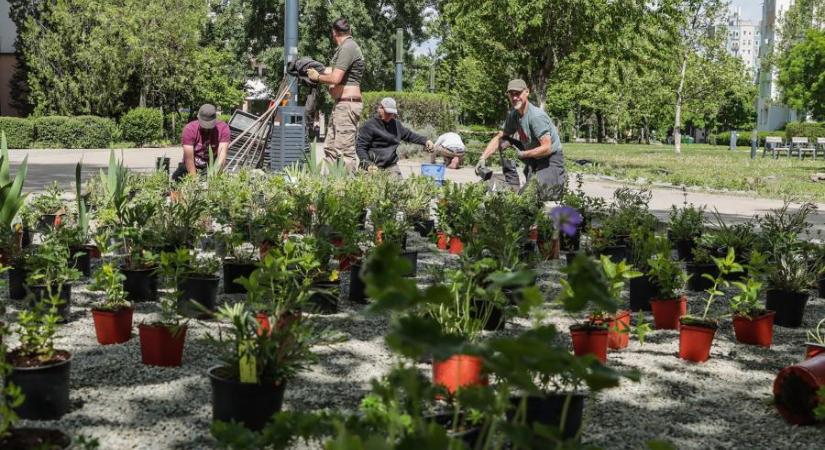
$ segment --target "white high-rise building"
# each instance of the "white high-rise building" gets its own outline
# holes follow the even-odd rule
[[[737,8],[731,11],[727,19],[726,27],[727,31],[726,36],[726,49],[730,55],[740,58],[744,64],[750,71],[755,81],[759,62],[759,49],[761,34],[760,25],[741,18],[741,9]]]
[[[771,131],[781,129],[788,122],[798,120],[802,115],[781,103],[781,94],[777,84],[778,71],[776,67],[768,68],[758,67],[759,95],[757,105],[757,128],[762,131]],[[761,26],[761,40],[759,50],[760,58],[764,58],[772,52],[772,50],[779,47],[779,28],[781,19],[792,5],[795,0],[763,0],[763,10]]]

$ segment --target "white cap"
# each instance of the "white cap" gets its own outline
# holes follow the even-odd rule
[[[386,112],[392,114],[398,114],[397,105],[395,99],[389,97],[385,97],[387,98],[382,99],[380,103]]]

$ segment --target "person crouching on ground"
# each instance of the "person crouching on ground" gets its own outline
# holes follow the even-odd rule
[[[384,170],[400,178],[401,173],[397,164],[399,159],[397,152],[398,147],[402,141],[422,145],[429,151],[434,147],[433,143],[424,136],[418,134],[408,129],[397,119],[398,113],[396,101],[388,97],[381,100],[375,116],[364,123],[359,130],[356,145],[356,150],[360,163],[361,168],[369,171]]]
[[[452,132],[448,132],[439,136],[436,141],[431,156],[431,163],[435,163],[438,156],[444,157],[444,164],[451,169],[459,169],[464,159],[465,150],[465,146],[459,134]]]
[[[172,175],[173,181],[177,182],[188,174],[194,175],[206,173],[211,151],[214,159],[214,163],[219,167],[224,167],[231,138],[229,126],[224,122],[217,119],[217,112],[215,106],[209,104],[205,104],[200,107],[197,115],[197,119],[190,122],[185,126],[182,132],[181,141],[183,148],[183,161]]]

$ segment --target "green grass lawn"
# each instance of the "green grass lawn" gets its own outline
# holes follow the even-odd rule
[[[672,146],[657,145],[574,144],[564,144],[565,158],[569,172],[606,175],[633,182],[643,179],[647,182],[667,182],[677,186],[681,185],[703,187],[714,190],[729,190],[754,192],[763,197],[782,198],[791,195],[798,199],[825,202],[825,182],[811,182],[811,175],[818,172],[825,173],[825,159],[813,160],[809,157],[800,162],[797,158],[780,157],[777,161],[769,157],[762,158],[761,148],[755,160],[750,160],[750,148],[742,148],[732,152],[725,146],[693,145],[682,145],[682,154],[676,155]],[[473,165],[484,146],[480,143],[472,142],[468,147],[468,162]],[[576,164],[575,160],[589,160],[593,163],[585,166]]]
[[[569,171],[612,176],[620,179],[632,181],[642,178],[648,181],[668,182],[675,185],[696,186],[719,190],[723,189],[755,192],[762,196],[780,198],[790,195],[803,199],[825,201],[825,182],[811,182],[811,175],[818,172],[825,172],[825,160],[821,159],[814,161],[809,157],[800,162],[797,158],[780,157],[777,161],[768,157],[762,158],[760,149],[755,160],[750,160],[750,149],[729,150],[725,146],[683,145],[681,155],[674,154],[673,146],[622,145],[600,144],[564,144],[564,151]],[[590,160],[594,164],[582,166],[574,162],[583,159]]]

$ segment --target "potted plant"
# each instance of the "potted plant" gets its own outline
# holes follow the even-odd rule
[[[652,232],[656,229],[657,220],[647,207],[652,195],[649,190],[638,191],[626,188],[620,188],[615,191],[613,200],[595,235],[594,246],[599,253],[608,255],[616,262],[629,258],[630,254],[629,248],[631,235],[634,231],[639,232],[643,231]]]
[[[785,327],[798,327],[802,325],[805,308],[809,295],[807,291],[812,282],[812,276],[807,263],[795,246],[777,244],[772,253],[770,262],[767,267],[766,277],[768,286],[766,293],[766,309],[776,311],[774,324]]]
[[[432,178],[423,176],[413,176],[404,180],[402,190],[408,194],[402,206],[403,214],[412,225],[414,230],[419,233],[420,236],[425,237],[433,233],[435,226],[435,222],[432,217],[433,201],[438,190],[438,186]]]
[[[177,301],[179,309],[184,315],[194,314],[199,316],[208,315],[215,310],[220,279],[218,275],[221,263],[217,258],[204,255],[195,255],[192,251],[185,249],[178,249],[173,263],[182,265],[178,289],[180,296]]]
[[[717,254],[716,250],[713,245],[710,235],[703,235],[696,243],[692,251],[692,256],[690,260],[686,262],[686,271],[690,277],[687,284],[689,290],[695,292],[703,292],[711,287],[712,283],[711,279],[715,278],[718,273],[717,267],[713,260],[713,256]],[[711,278],[703,276],[707,273]]]
[[[628,347],[631,326],[631,313],[627,310],[619,310],[614,313],[609,313],[603,310],[598,310],[590,315],[589,321],[599,324],[606,324],[608,328],[608,349],[617,350]],[[634,279],[639,277],[643,274],[623,261],[618,264],[613,263],[609,258],[601,255],[601,269],[607,281],[609,288],[608,292],[618,305],[621,294],[626,282],[630,282]]]
[[[15,427],[19,419],[15,410],[25,403],[25,396],[20,388],[9,379],[13,373],[13,367],[9,362],[7,349],[2,338],[9,333],[5,326],[0,323],[0,379],[5,380],[3,388],[0,392],[0,448],[21,449],[32,448],[31,443],[47,446],[44,448],[63,449],[69,448],[71,444],[71,439],[59,430],[39,428]]]
[[[648,230],[640,229],[631,232],[629,255],[630,253],[629,263],[643,275],[629,279],[629,299],[631,311],[651,311],[650,300],[656,296],[656,287],[648,274],[650,267],[648,262],[654,255],[667,252],[669,248],[667,241]]]
[[[55,228],[60,226],[66,216],[66,210],[63,199],[64,192],[57,181],[53,181],[41,194],[34,196],[30,203],[30,207],[34,211],[38,218],[38,222],[37,229],[42,233],[46,233]]]
[[[23,160],[18,169],[13,180],[10,176],[10,165],[7,144],[4,132],[0,138],[0,186],[9,186],[9,189],[0,189],[0,264],[9,265],[16,259],[23,247],[23,240],[25,227],[19,224],[15,226],[14,221],[25,202],[27,195],[22,193],[23,185],[25,181],[27,172],[27,155]]]
[[[181,248],[194,249],[200,237],[204,234],[211,223],[207,219],[206,215],[208,206],[205,189],[201,187],[197,178],[193,177],[187,177],[178,184],[178,191],[177,200],[166,202],[154,195],[151,200],[157,202],[157,213],[153,218],[153,229],[156,239],[153,243],[156,251],[173,252]]]
[[[318,334],[302,321],[283,322],[280,326],[274,326],[262,333],[256,320],[243,304],[223,305],[216,314],[220,320],[230,322],[229,333],[221,333],[218,338],[211,338],[220,353],[222,364],[211,368],[207,372],[212,388],[213,419],[225,422],[236,421],[253,430],[260,430],[281,407],[286,384],[315,359],[311,349],[312,345],[319,341]]]
[[[34,304],[45,298],[55,296],[60,299],[61,303],[58,311],[63,321],[69,321],[71,310],[71,291],[72,283],[80,278],[80,272],[69,265],[69,255],[68,248],[57,239],[52,236],[44,241],[26,260],[27,268],[26,284],[32,295]]]
[[[676,261],[671,258],[669,251],[654,255],[648,261],[649,269],[648,274],[655,287],[655,297],[651,299],[650,303],[652,310],[656,329],[679,329],[679,318],[687,313],[687,298],[680,293],[689,278]]]
[[[741,291],[730,299],[730,307],[733,318],[734,331],[737,341],[747,344],[771,348],[773,333],[773,323],[775,312],[766,310],[758,301],[758,294],[763,284],[749,277],[746,283],[739,281],[731,283]]]
[[[177,308],[181,293],[178,288],[181,284],[185,268],[176,258],[177,253],[162,253],[160,259],[160,270],[168,277],[172,292],[161,297],[159,317],[147,323],[142,323],[138,325],[142,362],[146,365],[151,365],[169,367],[177,367],[181,364],[186,334],[188,327],[186,322],[181,321],[177,313]]]
[[[218,235],[222,242],[225,250],[225,255],[222,261],[223,283],[224,294],[229,294],[246,293],[244,287],[235,281],[242,277],[248,277],[256,267],[258,251],[254,245],[245,242],[242,233],[234,231],[226,231]]]
[[[669,229],[669,237],[676,247],[679,259],[685,261],[692,261],[693,249],[696,245],[696,240],[702,235],[704,227],[704,207],[696,207],[692,204],[688,204],[686,199],[687,195],[685,191],[685,199],[682,208],[677,208],[675,204],[671,208],[669,220],[670,224]]]
[[[560,244],[561,250],[568,252],[577,252],[580,248],[581,236],[588,233],[593,223],[602,216],[606,207],[604,200],[600,197],[588,196],[583,189],[583,178],[582,174],[576,174],[576,187],[573,191],[566,189],[562,197],[561,204],[569,206],[578,212],[582,218],[581,222],[577,225],[576,232],[571,236],[562,234],[560,237]]]
[[[19,346],[8,354],[8,361],[14,368],[7,380],[20,388],[26,399],[15,411],[19,417],[32,420],[57,420],[69,411],[69,387],[71,352],[54,348],[54,338],[57,331],[59,297],[55,295],[36,302],[31,310],[21,310],[18,314],[18,324]]]
[[[465,246],[473,243],[475,237],[474,230],[476,226],[476,216],[482,207],[486,190],[485,185],[478,183],[467,184],[445,183],[437,208],[439,226],[446,234],[448,238],[448,247],[451,254],[458,255],[462,254]]]
[[[817,324],[816,328],[813,331],[808,329],[807,334],[808,342],[806,342],[806,359],[809,359],[822,353],[825,353],[825,331],[823,328],[825,325],[825,319],[821,319]]]
[[[125,278],[110,261],[99,267],[96,271],[91,289],[104,292],[105,296],[103,301],[92,307],[92,313],[98,342],[103,345],[117,344],[129,341],[131,337],[132,321],[134,309],[127,300],[123,284]]]
[[[730,272],[742,272],[742,266],[735,262],[735,253],[733,248],[729,248],[726,258],[713,258],[719,270],[719,274],[713,281],[712,287],[707,290],[707,297],[705,303],[705,307],[701,316],[684,315],[679,319],[680,325],[680,358],[694,362],[705,362],[709,357],[713,339],[718,326],[717,320],[709,317],[710,309],[717,297],[725,295],[719,288],[729,285],[726,277]]]

